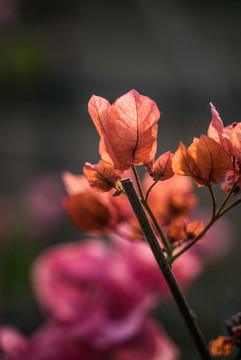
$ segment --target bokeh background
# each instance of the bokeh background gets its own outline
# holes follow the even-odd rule
[[[62,210],[60,198],[65,194],[60,176],[65,169],[80,174],[85,161],[96,163],[98,159],[98,135],[87,113],[87,102],[93,93],[107,98],[111,101],[133,88],[155,100],[162,112],[159,128],[158,154],[168,150],[175,151],[181,139],[188,146],[192,138],[206,132],[211,118],[209,102],[213,102],[220,113],[225,125],[240,120],[241,104],[241,0],[199,2],[184,0],[124,0],[120,1],[74,0],[0,0],[0,201],[0,322],[14,324],[28,334],[41,322],[41,316],[31,291],[31,264],[41,249],[52,244],[76,240],[83,236],[71,226]],[[188,292],[188,297],[200,320],[200,324],[209,340],[224,331],[223,321],[234,313],[241,310],[240,241],[240,209],[236,209],[229,216],[230,241],[232,248],[226,257],[209,268]],[[176,306],[172,302],[161,305],[156,314],[176,343],[184,347],[183,359],[195,359],[197,355],[187,333],[183,328]],[[203,207],[208,204],[209,200],[204,189],[199,189]],[[222,194],[217,187],[220,198]]]

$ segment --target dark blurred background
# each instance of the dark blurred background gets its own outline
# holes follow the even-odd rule
[[[111,102],[121,95],[133,88],[155,100],[162,112],[159,128],[158,154],[170,150],[175,151],[181,139],[188,146],[193,137],[206,132],[211,118],[209,102],[213,102],[220,113],[225,125],[240,120],[241,102],[241,0],[199,2],[184,0],[124,0],[120,1],[58,0],[0,0],[0,162],[1,166],[0,187],[0,236],[1,240],[0,269],[0,306],[1,322],[15,324],[28,334],[40,323],[41,317],[31,292],[30,279],[30,265],[42,248],[55,243],[76,240],[81,236],[69,223],[62,211],[59,200],[64,192],[60,177],[63,170],[81,173],[85,161],[96,163],[98,159],[98,135],[87,113],[87,102],[93,93],[105,97]],[[231,215],[232,239],[234,250],[223,260],[212,266],[188,292],[189,299],[200,319],[201,326],[209,339],[215,337],[223,331],[223,321],[241,308],[240,245],[238,236],[240,209],[235,209]],[[158,317],[178,344],[185,344],[184,359],[195,359],[196,353],[187,333],[183,331],[175,305],[169,303],[160,307]],[[199,192],[204,204],[209,202],[202,188]]]

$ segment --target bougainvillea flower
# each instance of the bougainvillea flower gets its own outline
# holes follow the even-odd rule
[[[193,239],[201,233],[204,228],[203,222],[195,220],[196,221],[192,221],[187,224],[185,220],[181,218],[182,219],[177,219],[171,222],[170,226],[168,228],[167,233],[168,239],[172,242],[186,240],[191,240]],[[202,236],[199,241],[203,240]]]
[[[188,149],[181,143],[178,149],[174,155],[173,161],[172,165],[174,173],[181,175],[191,176],[199,187],[204,185],[209,186],[213,184],[219,183],[222,179],[230,164],[230,157],[226,151],[214,140],[208,136],[202,135],[200,139],[194,138],[194,141]]]
[[[170,178],[174,175],[172,168],[172,164],[173,154],[169,151],[160,156],[155,162],[152,166],[152,163],[147,164],[146,169],[151,176],[152,176],[155,181],[159,180],[162,181],[166,180]]]
[[[171,223],[168,228],[167,232],[167,236],[170,243],[183,240],[186,236],[186,224],[184,220],[185,219],[180,218],[171,222]]]
[[[182,218],[178,218],[178,219],[172,221],[167,230],[167,236],[170,242],[183,241],[192,240],[193,239],[201,233],[204,228],[204,226],[202,221],[197,221],[197,220],[187,223],[187,221]],[[200,237],[199,241],[203,240],[204,237]]]
[[[139,94],[136,90],[131,90],[126,94],[119,98],[110,106],[107,100],[94,96],[90,100],[88,107],[90,115],[97,129],[101,138],[100,153],[103,160],[109,161],[109,157],[113,162],[115,169],[122,170],[126,170],[135,164],[140,165],[151,162],[155,156],[157,144],[157,122],[161,115],[155,102],[149,98]],[[109,156],[105,157],[107,152]]]
[[[190,222],[186,227],[185,233],[186,231],[187,236],[189,239],[193,239],[197,236],[203,231],[204,227],[203,223],[204,222],[195,220],[195,221]],[[203,239],[202,237],[199,241]]]
[[[103,205],[97,198],[92,195],[88,193],[81,193],[79,194],[73,195],[63,199],[63,205],[72,222],[79,230],[87,232],[92,231],[99,231],[108,232],[110,226],[111,214],[108,208]]]
[[[148,203],[161,226],[169,224],[176,219],[186,217],[189,213],[189,211],[193,209],[197,203],[197,199],[193,192],[193,184],[190,178],[177,175],[175,175],[166,181],[161,182],[159,181],[153,188],[149,194]],[[149,176],[145,176],[143,183],[143,189],[146,191],[152,185],[153,181]]]
[[[120,223],[128,217],[131,210],[129,205],[125,197],[121,197],[113,198],[111,193],[99,193],[93,190],[89,185],[86,179],[83,175],[74,175],[68,172],[65,172],[62,177],[69,196],[63,199],[63,205],[67,213],[75,226],[81,231],[105,233],[114,229]]]
[[[231,319],[226,320],[225,324],[228,332],[229,336],[218,336],[218,338],[209,342],[210,355],[214,356],[225,356],[231,354],[235,347],[238,352],[234,358],[236,359],[240,358],[241,344],[241,314],[239,311],[238,313],[232,316]]]
[[[97,347],[105,347],[116,344],[133,335],[140,327],[147,313],[154,304],[152,297],[148,293],[144,293],[141,283],[133,274],[128,263],[120,252],[100,241],[90,241],[57,246],[47,251],[38,258],[34,266],[33,275],[33,282],[36,295],[41,307],[56,321],[85,329],[85,336],[91,338],[91,342]]]
[[[96,191],[102,192],[106,192],[114,188],[116,183],[121,177],[121,173],[114,170],[114,169],[113,165],[109,163],[102,160],[101,159],[97,165],[93,165],[89,163],[85,163],[83,170],[85,176],[90,186]]]
[[[223,356],[231,354],[235,346],[234,338],[230,337],[219,336],[216,340],[213,340],[209,342],[209,347],[211,356]]]
[[[163,228],[165,232],[172,222],[174,222],[179,219],[186,220],[189,215],[189,212],[197,205],[197,199],[193,192],[193,184],[190,178],[177,175],[175,175],[166,181],[158,181],[149,193],[148,199],[148,203],[158,222]],[[144,239],[143,232],[132,210],[129,214],[126,220],[118,229],[118,233],[124,237],[132,241],[139,241]],[[147,173],[142,182],[142,186],[144,193],[153,185],[153,180]],[[118,198],[123,198],[122,196]]]
[[[241,162],[241,123],[239,123],[235,126],[234,126],[230,133],[230,137],[229,140],[231,144],[232,150],[232,154],[237,160],[240,166]]]
[[[125,170],[134,164],[141,165],[149,162],[154,158],[156,151],[157,127],[157,122],[160,117],[160,113],[155,102],[149,98],[139,94],[136,90],[132,90],[116,100],[114,104],[110,108],[108,119],[107,134],[110,145],[117,159],[122,163],[121,170]]]

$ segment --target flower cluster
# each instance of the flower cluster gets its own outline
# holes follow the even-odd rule
[[[219,242],[207,240],[219,229],[212,226],[227,210],[225,206],[232,194],[238,194],[240,185],[239,172],[239,125],[234,124],[224,128],[221,118],[211,103],[212,118],[207,134],[195,139],[188,149],[181,143],[174,155],[169,150],[155,160],[157,144],[157,123],[161,115],[154,101],[132,90],[111,104],[106,99],[93,95],[88,104],[89,113],[100,136],[99,152],[101,159],[97,165],[86,163],[83,169],[84,175],[63,174],[63,179],[68,195],[63,202],[65,209],[75,226],[80,230],[95,235],[107,234],[111,242],[120,247],[131,264],[132,270],[142,282],[145,292],[160,300],[166,293],[167,287],[145,242],[144,235],[124,193],[121,182],[123,178],[130,178],[138,191],[141,201],[147,212],[150,221],[168,259],[173,265],[174,274],[183,287],[189,285],[203,269],[205,264],[224,253],[223,248],[227,249],[225,243],[219,233]],[[200,216],[195,220],[193,210],[197,204],[197,198],[193,192],[192,177],[197,186],[207,186],[211,194],[213,211],[209,221]],[[217,210],[212,185],[221,182],[225,175],[225,182],[222,186],[229,194]],[[147,172],[141,184],[134,165],[144,165]]]
[[[215,340],[210,341],[209,346],[211,355],[216,357],[217,356],[225,356],[230,354],[236,350],[238,350],[238,354],[237,352],[235,359],[239,359],[241,355],[241,313],[237,313],[237,314],[232,316],[232,318],[226,321],[226,326],[229,336],[220,336]]]
[[[226,207],[231,195],[238,196],[241,183],[241,124],[224,127],[220,117],[215,108],[211,104],[212,118],[207,134],[195,139],[188,149],[181,143],[174,155],[169,150],[155,160],[157,145],[157,123],[161,114],[154,101],[132,90],[111,104],[106,99],[93,95],[88,104],[89,113],[100,136],[99,150],[101,158],[98,164],[85,163],[83,176],[65,172],[62,177],[68,195],[63,200],[63,206],[75,226],[81,231],[95,237],[84,241],[59,245],[42,253],[33,265],[33,286],[38,303],[46,317],[45,323],[28,340],[13,327],[5,326],[0,327],[0,343],[3,353],[0,360],[102,360],[106,359],[121,360],[174,360],[179,358],[181,352],[150,314],[151,310],[161,301],[170,296],[169,289],[156,263],[122,186],[122,179],[130,178],[139,194],[139,198],[153,227],[169,270],[173,272],[182,289],[186,289],[197,277],[208,263],[223,255],[227,248],[225,228],[221,229],[214,223],[240,201],[239,196],[234,203]],[[198,211],[194,217],[193,211],[197,204],[197,198],[193,191],[192,177],[197,186],[207,186],[212,200],[211,218],[207,221]],[[224,187],[227,192],[226,197],[217,210],[212,185],[221,182],[226,175]],[[144,165],[147,172],[141,184],[135,165]],[[105,240],[99,238],[105,235]]]
[[[100,136],[100,143],[99,150],[101,157],[100,163],[94,165],[86,163],[83,170],[85,176],[63,173],[63,179],[69,196],[64,199],[64,206],[72,221],[79,230],[91,232],[92,234],[116,232],[120,232],[130,239],[139,239],[143,237],[140,227],[125,196],[120,196],[123,192],[120,179],[130,177],[139,190],[142,202],[146,209],[153,224],[153,215],[162,229],[168,242],[164,242],[164,247],[170,256],[175,254],[176,248],[202,239],[208,229],[222,214],[222,206],[215,216],[216,206],[211,184],[218,184],[226,174],[226,181],[222,186],[230,195],[239,193],[240,174],[238,153],[239,124],[230,125],[224,128],[222,121],[215,108],[211,103],[212,118],[208,131],[208,135],[202,135],[200,139],[196,138],[188,149],[181,143],[174,155],[169,150],[155,160],[157,144],[157,123],[160,113],[154,101],[132,89],[117,100],[111,105],[106,99],[93,95],[88,103],[88,110]],[[193,178],[197,186],[207,186],[211,192],[213,204],[213,215],[212,224],[205,227],[201,220],[191,219],[190,212],[196,205],[197,199],[193,193],[192,184],[187,176]],[[135,184],[139,181],[136,174],[129,171],[135,169],[135,165],[145,165],[147,172],[142,184]],[[157,236],[162,237],[157,229]]]

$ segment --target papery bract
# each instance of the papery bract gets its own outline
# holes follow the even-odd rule
[[[76,175],[66,172],[62,176],[62,178],[69,196],[63,199],[63,205],[73,223],[78,229],[83,231],[105,233],[113,230],[116,226],[127,218],[131,210],[129,205],[125,197],[113,198],[111,192],[104,193],[100,193],[93,190],[89,185],[86,179],[83,175]]]
[[[240,167],[241,165],[241,123],[239,123],[231,130],[230,134],[230,138],[229,138],[232,148],[232,153],[239,163]]]
[[[226,151],[214,140],[204,135],[199,138],[201,139],[194,138],[194,141],[188,149],[181,143],[178,149],[174,155],[173,161],[172,165],[174,173],[181,175],[191,176],[199,187],[204,185],[209,186],[213,184],[219,183],[222,179],[224,175],[230,164],[230,158]]]
[[[97,165],[93,165],[89,163],[85,163],[84,168],[83,167],[84,174],[89,184],[95,191],[104,192],[108,191],[115,187],[116,182],[121,176],[120,172],[115,171],[113,165],[109,163],[102,160],[100,160],[100,161]]]
[[[89,101],[88,104],[88,111],[93,122],[100,136],[99,152],[103,160],[108,161],[106,162],[112,163],[112,159],[106,150],[106,147],[105,142],[107,141],[106,136],[106,124],[108,117],[110,107],[110,103],[105,99],[101,97],[93,95]],[[113,158],[113,153],[112,156]]]
[[[174,175],[172,168],[172,164],[173,154],[169,151],[160,156],[155,162],[153,166],[146,166],[146,168],[149,174],[153,177],[155,181],[158,180],[162,181],[166,180],[170,178]]]
[[[185,238],[186,232],[186,225],[184,220],[182,219],[177,219],[173,221],[172,221],[169,227],[168,228],[167,235],[170,242],[180,241],[181,240]]]
[[[100,137],[104,137],[106,135],[105,128],[105,124],[107,120],[110,106],[110,103],[105,99],[101,97],[93,95],[89,101],[88,106],[88,110],[92,120],[93,121],[100,136]]]
[[[186,228],[186,232],[187,236],[189,239],[193,239],[201,233],[204,228],[203,222],[201,221],[193,221],[189,223]],[[202,237],[199,241],[203,239]]]
[[[215,340],[213,340],[209,342],[209,347],[211,356],[219,356],[228,355],[233,351],[235,344],[235,343],[232,337],[228,337],[220,336]]]
[[[79,230],[84,231],[99,230],[103,230],[103,231],[108,229],[109,222],[111,215],[107,207],[106,207],[95,197],[88,193],[83,193],[79,194],[72,195],[63,199],[63,205],[70,218],[73,223]]]
[[[161,226],[165,225],[169,225],[173,220],[180,218],[185,218],[188,214],[190,210],[194,208],[197,203],[197,199],[193,191],[193,185],[191,179],[179,175],[175,175],[166,181],[162,182],[158,182],[151,191],[148,198],[148,203]],[[152,185],[153,181],[149,176],[145,176],[143,183],[143,188],[145,191]]]
[[[155,102],[149,98],[139,94],[136,90],[132,90],[116,100],[114,104],[110,105],[108,101],[97,96],[93,95],[89,102],[88,107],[89,113],[94,123],[101,138],[100,145],[100,152],[102,159],[108,162],[113,162],[115,169],[126,170],[135,164],[139,165],[147,163],[153,160],[156,152],[157,126],[157,122],[160,116],[160,113]]]
[[[229,141],[229,135],[232,128],[232,124],[224,128],[223,123],[220,116],[215,107],[212,103],[209,104],[211,105],[212,119],[208,129],[208,136],[218,142],[227,152],[231,154],[231,147]]]
[[[115,164],[115,159],[113,159],[115,167],[121,170],[125,170],[134,165],[134,164],[141,165],[149,162],[154,158],[156,151],[157,127],[157,122],[160,116],[160,113],[155,102],[149,98],[139,94],[136,90],[132,90],[116,100],[110,109],[107,126],[107,137],[115,156],[122,165]]]

